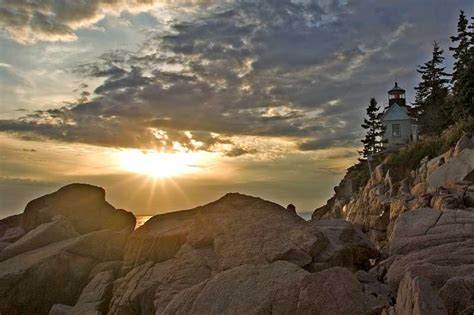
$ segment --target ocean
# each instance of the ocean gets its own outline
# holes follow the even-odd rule
[[[136,225],[135,229],[139,228],[141,226],[146,222],[153,216],[149,215],[136,215]],[[311,218],[312,213],[310,212],[305,212],[301,213],[298,213],[298,215],[307,221],[309,221]]]
[[[153,216],[147,215],[136,215],[136,224],[135,229],[139,228],[141,226]]]

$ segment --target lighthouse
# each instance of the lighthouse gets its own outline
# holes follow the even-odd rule
[[[388,91],[389,99],[389,106],[390,106],[395,103],[396,103],[400,106],[406,106],[405,91],[405,90],[399,87],[397,82],[395,82],[395,86],[390,90]]]
[[[417,129],[416,120],[410,116],[410,110],[406,103],[405,89],[399,87],[396,81],[394,87],[388,91],[388,106],[385,108],[381,118],[382,123],[385,128],[385,133],[383,137],[386,141],[385,146],[388,149],[393,149],[409,143],[409,142],[416,141],[417,137]]]

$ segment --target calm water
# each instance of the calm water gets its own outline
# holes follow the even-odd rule
[[[135,229],[139,228],[141,226],[153,216],[147,215],[138,215],[136,216],[137,222],[136,220],[136,225]],[[304,213],[298,213],[303,219],[307,220],[307,221],[311,219],[311,212],[306,212]]]
[[[147,216],[143,215],[137,215],[136,218],[136,225],[135,229],[136,229],[141,226],[153,216],[145,215]]]
[[[312,212],[306,212],[302,213],[298,213],[298,215],[307,221],[311,220]]]

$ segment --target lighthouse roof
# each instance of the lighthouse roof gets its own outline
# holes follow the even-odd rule
[[[397,82],[396,81],[394,86],[391,90],[387,91],[390,93],[395,92],[405,92],[405,90],[399,87]]]
[[[412,117],[410,116],[410,112],[409,108],[405,105],[405,106],[397,104],[398,103],[393,103],[393,104],[385,108],[381,118],[383,120],[381,121],[400,120],[412,120]]]

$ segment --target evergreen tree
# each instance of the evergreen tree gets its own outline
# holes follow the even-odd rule
[[[417,87],[415,87],[416,93],[413,114],[417,118],[422,133],[432,133],[439,132],[440,128],[448,126],[452,121],[451,112],[446,103],[446,98],[448,91],[449,75],[445,71],[445,67],[442,66],[444,59],[442,50],[437,42],[434,42],[433,47],[432,58],[423,65],[418,67],[417,72],[421,74],[421,80]]]
[[[451,82],[453,83],[453,90],[456,90],[456,87],[459,73],[463,71],[466,66],[466,62],[468,61],[469,53],[470,36],[468,29],[468,20],[462,10],[460,13],[457,28],[457,36],[451,36],[451,41],[454,43],[458,43],[457,47],[449,47],[449,51],[453,51],[454,64],[452,78]]]
[[[461,10],[458,22],[457,31],[457,36],[452,36],[451,39],[454,43],[458,43],[457,47],[450,47],[450,50],[453,51],[454,65],[452,81],[453,85],[453,99],[452,110],[456,118],[461,118],[467,114],[474,115],[474,106],[473,102],[474,94],[474,20],[468,27],[468,20]]]
[[[364,144],[363,150],[358,152],[362,155],[363,159],[370,157],[369,156],[379,152],[383,150],[383,144],[387,141],[383,141],[382,138],[385,131],[385,127],[381,124],[381,115],[378,110],[380,109],[377,105],[375,98],[372,98],[369,105],[367,109],[367,116],[364,120],[364,122],[361,126],[367,130],[365,137],[361,142]]]

